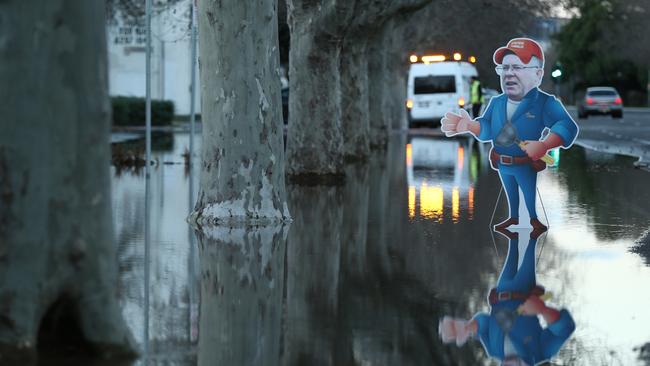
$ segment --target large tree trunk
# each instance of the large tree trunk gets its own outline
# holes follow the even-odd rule
[[[340,92],[338,64],[340,50],[337,44],[322,37],[321,41],[309,31],[309,22],[291,25],[292,34],[291,39],[289,75],[290,83],[289,108],[289,127],[287,135],[287,173],[292,176],[322,176],[341,175],[343,167],[342,140],[340,113]]]
[[[388,82],[384,89],[386,102],[385,107],[389,109],[385,111],[385,115],[389,117],[389,128],[401,130],[407,129],[406,101],[407,97],[407,81],[409,66],[407,59],[407,53],[403,46],[390,48],[386,67]],[[385,41],[386,46],[400,44],[404,34],[403,23],[411,18],[406,15],[400,15],[387,25],[391,27],[387,34]]]
[[[46,2],[13,0],[0,3],[0,93],[0,212],[0,359],[5,360],[12,354],[33,354],[36,347],[75,341],[101,352],[133,353],[134,344],[119,310],[115,288],[116,267],[112,228],[109,171],[109,104],[107,92],[107,65],[104,2],[51,0]]]
[[[281,322],[283,311],[283,301],[286,242],[288,227],[281,225],[274,225],[252,230],[221,228],[207,232],[198,233],[201,261],[201,285],[199,329],[198,365],[279,365],[282,334]]]
[[[386,145],[388,129],[384,129],[382,121],[386,120],[382,110],[389,109],[388,119],[396,115],[392,109],[395,104],[390,99],[378,100],[373,98],[385,88],[394,88],[392,81],[375,79],[372,88],[369,83],[369,59],[372,66],[371,77],[378,77],[387,59],[396,56],[394,51],[398,49],[397,62],[402,62],[399,55],[402,50],[402,41],[397,34],[393,34],[390,20],[396,17],[407,18],[432,0],[356,0],[354,12],[350,25],[347,29],[341,53],[342,124],[344,137],[344,153],[347,160],[365,160],[369,154],[370,146],[379,147]],[[383,33],[393,41],[377,40]],[[368,42],[375,41],[370,53]],[[373,114],[369,108],[370,104],[375,109]]]
[[[368,61],[366,56],[367,38],[348,37],[344,40],[342,49],[340,70],[341,74],[341,117],[344,145],[343,149],[346,160],[366,160],[370,154],[369,135],[368,80]]]
[[[388,124],[388,118],[384,113],[384,106],[387,102],[385,99],[386,94],[384,89],[389,83],[388,73],[386,71],[387,67],[386,52],[385,48],[386,44],[385,40],[388,27],[385,27],[373,35],[369,42],[368,49],[368,57],[369,62],[368,69],[368,84],[369,104],[370,126],[370,146],[374,149],[383,149],[387,148],[389,131]]]
[[[291,0],[287,2],[291,37],[289,74],[290,84],[289,111],[289,128],[287,136],[287,148],[288,174],[294,179],[298,180],[315,178],[321,180],[331,178],[337,181],[343,174],[343,139],[341,128],[339,57],[344,27],[352,14],[354,0],[322,0],[318,1],[304,0]]]
[[[286,204],[279,68],[276,1],[247,1],[226,0],[218,2],[199,1],[200,53],[203,126],[202,159],[199,197],[191,220],[201,224],[275,223],[288,220],[290,215]]]

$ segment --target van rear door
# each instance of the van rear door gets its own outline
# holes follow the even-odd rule
[[[430,118],[439,118],[457,105],[456,94],[456,77],[451,73],[446,75],[424,75],[414,77],[414,98],[413,116],[417,118],[418,114],[425,114]]]

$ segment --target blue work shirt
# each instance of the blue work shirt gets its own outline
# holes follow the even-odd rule
[[[508,335],[519,357],[530,365],[535,365],[548,360],[556,354],[575,329],[574,321],[567,309],[561,309],[560,318],[546,328],[542,328],[537,316],[521,315],[516,317]],[[490,314],[480,313],[474,317],[478,325],[478,330],[477,334],[485,350],[489,356],[502,360],[504,359],[504,347],[505,335],[493,314],[495,310],[500,305],[495,304]],[[523,302],[509,301],[504,305],[514,311]]]
[[[553,96],[542,91],[537,88],[533,88],[524,97],[514,113],[511,122],[517,130],[517,137],[521,140],[540,140],[544,129],[549,128],[551,132],[561,137],[563,143],[562,147],[566,149],[572,145],[577,136],[578,127],[561,103]],[[507,94],[502,94],[492,98],[483,115],[477,119],[480,124],[480,134],[476,137],[482,141],[493,141],[500,132],[507,118]],[[506,147],[498,146],[493,142],[496,153],[514,156],[526,156],[526,154],[516,143]]]

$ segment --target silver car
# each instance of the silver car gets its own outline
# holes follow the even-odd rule
[[[616,89],[612,87],[591,87],[586,90],[584,100],[578,105],[578,118],[586,118],[591,114],[609,114],[614,118],[621,118],[623,115],[623,104],[622,99]]]

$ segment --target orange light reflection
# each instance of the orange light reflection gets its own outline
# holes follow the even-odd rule
[[[435,220],[442,223],[443,211],[443,201],[444,195],[442,187],[433,186],[429,186],[423,181],[420,191],[420,215],[425,218]]]
[[[463,171],[462,170],[464,165],[464,148],[461,146],[459,146],[457,150],[457,163],[459,170]]]
[[[415,186],[409,186],[408,191],[408,204],[409,218],[414,218],[415,216],[416,193],[416,189]]]
[[[411,144],[407,144],[406,147],[406,163],[408,167],[412,166],[412,146]]]
[[[458,187],[454,187],[452,191],[452,218],[453,222],[458,222],[458,221],[460,217],[460,195]]]
[[[468,205],[469,219],[471,220],[473,219],[474,209],[474,187],[472,186],[471,185],[468,191]]]

